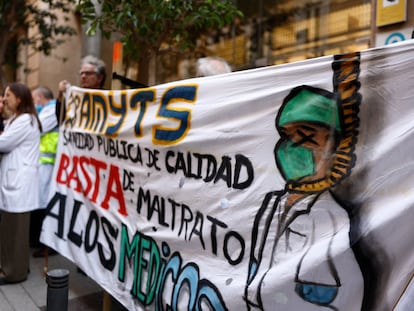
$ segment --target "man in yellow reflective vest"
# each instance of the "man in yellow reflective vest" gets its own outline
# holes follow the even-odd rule
[[[58,137],[58,126],[55,114],[56,106],[56,100],[54,99],[52,91],[48,88],[43,86],[39,86],[32,91],[32,96],[39,114],[39,119],[42,125],[42,132],[40,142],[39,175],[39,189],[40,193],[39,198],[40,200],[39,205],[40,209],[32,212],[31,215],[31,246],[39,248],[33,253],[33,257],[43,257],[48,249],[39,241],[39,238],[45,210],[47,206],[50,182],[51,182],[57,149]],[[56,253],[49,249],[49,255]]]

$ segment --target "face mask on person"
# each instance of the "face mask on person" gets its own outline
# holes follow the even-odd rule
[[[315,167],[313,154],[311,149],[301,146],[296,145],[290,141],[283,141],[277,146],[276,153],[276,160],[277,164],[281,171],[285,180],[298,180],[304,177],[313,175],[315,171]]]
[[[39,104],[35,104],[35,107],[38,114],[40,113],[43,107],[41,107],[43,106]]]

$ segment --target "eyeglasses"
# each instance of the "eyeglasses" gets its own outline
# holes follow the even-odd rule
[[[84,75],[89,76],[94,74],[98,74],[94,71],[80,71],[79,74],[80,76]]]

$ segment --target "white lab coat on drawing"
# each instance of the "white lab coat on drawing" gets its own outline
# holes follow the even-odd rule
[[[7,122],[4,132],[0,136],[0,152],[2,155],[0,166],[0,209],[12,213],[18,213],[31,211],[37,209],[39,205],[38,174],[39,160],[39,151],[40,133],[37,121],[31,114],[24,113],[11,122]]]
[[[246,298],[253,303],[249,310],[361,310],[363,287],[362,275],[349,243],[349,218],[345,210],[337,204],[329,192],[325,191],[321,196],[312,195],[298,202],[289,210],[284,221],[280,219],[282,217],[287,196],[282,192],[269,193],[261,209],[262,214],[256,223],[257,235],[256,243],[251,255],[251,269],[257,273],[248,285]],[[295,289],[298,282],[305,284],[325,285],[332,288],[337,287],[337,292],[332,302],[326,304],[307,301],[299,296]],[[262,308],[252,307],[258,302],[259,296],[262,302]],[[278,227],[281,233],[277,239]],[[349,296],[354,299],[349,302]]]

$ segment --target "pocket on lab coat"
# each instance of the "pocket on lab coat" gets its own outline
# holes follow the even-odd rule
[[[19,177],[18,170],[14,168],[8,168],[6,172],[6,179],[4,185],[5,188],[8,189],[12,190],[13,189],[18,189],[19,187]]]

